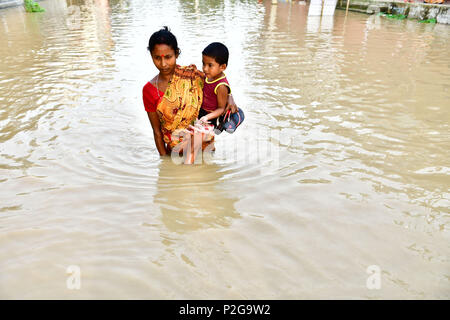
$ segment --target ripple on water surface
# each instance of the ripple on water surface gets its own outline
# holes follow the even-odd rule
[[[2,276],[0,296],[16,298],[75,297],[65,287],[67,265],[80,265],[85,278],[79,298],[151,298],[330,298],[448,298],[449,149],[449,90],[444,84],[450,83],[448,25],[422,25],[412,21],[395,21],[338,9],[333,17],[308,17],[308,7],[294,2],[272,4],[243,1],[80,1],[80,22],[76,26],[70,1],[41,1],[45,14],[25,14],[21,7],[0,11],[0,173],[0,231]],[[176,35],[182,52],[177,63],[201,65],[201,50],[212,41],[223,41],[231,51],[227,74],[237,103],[245,112],[246,120],[233,135],[223,133],[216,138],[216,154],[196,166],[181,166],[157,154],[149,121],[142,105],[142,86],[157,73],[146,49],[150,34],[167,24]],[[384,291],[368,292],[365,284],[369,265],[381,266]]]

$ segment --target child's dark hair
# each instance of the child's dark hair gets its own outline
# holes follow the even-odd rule
[[[175,36],[166,25],[163,28],[156,32],[152,34],[149,40],[148,46],[147,48],[150,52],[151,53],[156,45],[159,44],[165,44],[172,48],[177,56],[181,52],[179,48],[178,49],[178,44]]]
[[[202,51],[202,54],[215,59],[216,62],[220,65],[224,64],[228,65],[229,52],[226,46],[223,44],[219,42],[214,42],[210,44]]]

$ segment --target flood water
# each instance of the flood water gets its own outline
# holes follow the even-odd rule
[[[308,17],[308,5],[232,0],[165,1],[151,0],[119,1],[76,1],[48,0],[39,2],[47,12],[27,15],[21,7],[0,10],[0,299],[79,299],[83,298],[120,299],[446,299],[450,298],[450,163],[450,103],[450,26],[393,20],[352,12],[337,10],[334,17]],[[226,72],[237,103],[246,113],[245,123],[232,135],[224,133],[216,138],[216,154],[207,162],[193,166],[176,165],[170,158],[160,159],[154,144],[151,127],[142,103],[142,86],[157,74],[146,48],[150,34],[167,24],[177,37],[182,51],[177,63],[201,65],[201,52],[208,43],[219,40],[228,46],[231,58]],[[73,287],[74,268],[80,268],[80,286]]]

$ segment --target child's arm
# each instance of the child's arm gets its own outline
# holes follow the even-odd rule
[[[220,116],[224,111],[227,104],[228,96],[228,88],[224,85],[222,85],[217,88],[217,94],[218,108],[214,111],[202,117],[200,120],[206,122],[212,119],[214,119]]]

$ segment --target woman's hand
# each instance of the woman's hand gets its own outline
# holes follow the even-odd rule
[[[223,113],[224,114],[229,110],[231,110],[232,113],[236,113],[238,109],[238,108],[235,103],[233,98],[232,95],[230,95],[228,96],[227,105]]]

